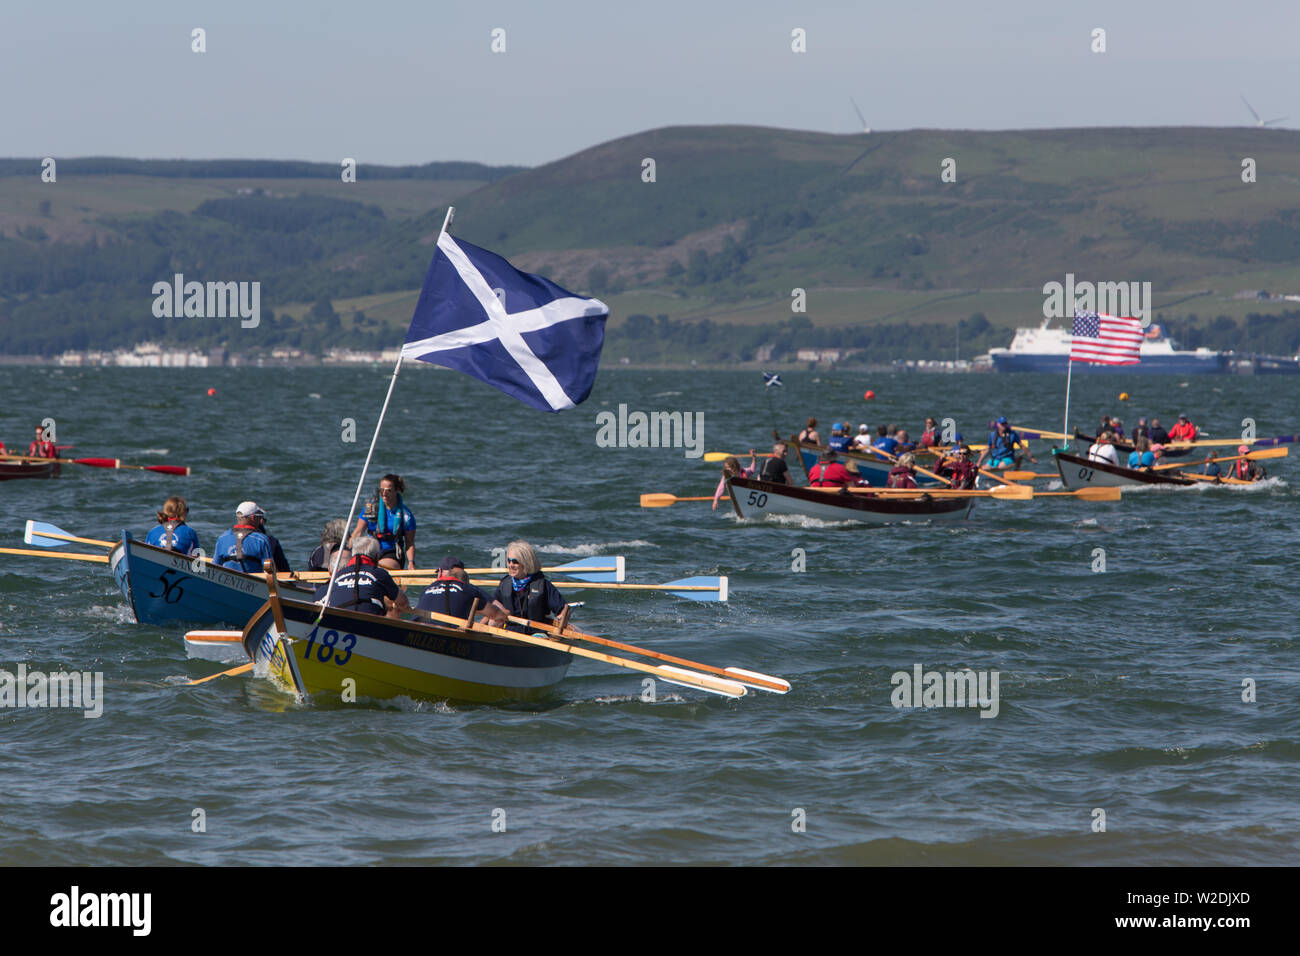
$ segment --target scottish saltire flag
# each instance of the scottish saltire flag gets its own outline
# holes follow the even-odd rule
[[[1140,350],[1144,333],[1139,320],[1076,310],[1073,325],[1073,336],[1070,357],[1070,361],[1082,361],[1100,364],[1123,365],[1140,363]]]
[[[451,368],[480,379],[533,408],[557,412],[577,405],[589,397],[599,362],[608,307],[599,300],[579,297],[543,277],[518,271],[504,258],[443,232],[426,276],[402,352],[403,357]]]
[[[770,373],[762,372],[765,380],[765,388],[776,387],[783,387],[783,383],[780,378],[779,373]]]

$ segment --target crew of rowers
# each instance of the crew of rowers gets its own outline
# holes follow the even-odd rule
[[[548,580],[530,543],[522,540],[510,541],[505,550],[506,572],[491,595],[472,584],[461,559],[449,555],[440,562],[435,580],[427,586],[414,607],[390,572],[414,568],[416,519],[401,497],[405,485],[400,477],[389,473],[381,481],[375,499],[368,502],[350,535],[342,518],[326,523],[319,544],[308,560],[309,571],[333,571],[332,580],[317,587],[313,599],[345,610],[396,617],[413,610],[431,612],[464,620],[474,613],[489,624],[526,632],[528,622],[550,623],[567,608],[563,594]],[[216,566],[252,574],[259,574],[268,560],[278,572],[292,572],[279,541],[267,530],[267,512],[252,500],[239,503],[232,527],[217,538],[212,563]],[[147,544],[189,555],[201,555],[198,536],[186,522],[189,512],[185,499],[175,495],[166,500],[145,540]]]
[[[1167,431],[1161,426],[1158,419],[1139,418],[1131,439],[1133,449],[1122,464],[1115,444],[1126,441],[1122,422],[1117,418],[1107,415],[1102,416],[1094,441],[1087,453],[1088,460],[1136,470],[1165,469],[1172,464],[1167,459],[1168,446],[1173,443],[1187,443],[1196,441],[1200,431],[1186,414],[1180,414],[1175,425]],[[1237,457],[1229,464],[1227,474],[1219,465],[1214,452],[1207,452],[1205,459],[1193,473],[1216,478],[1229,478],[1248,481],[1257,481],[1268,477],[1264,467],[1244,457],[1251,451],[1248,445],[1242,444],[1237,447]],[[1189,462],[1184,470],[1190,471],[1193,463]]]

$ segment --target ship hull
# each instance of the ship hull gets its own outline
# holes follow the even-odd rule
[[[1213,374],[1226,372],[1227,358],[1223,354],[1200,357],[1193,355],[1160,355],[1143,358],[1138,365],[1108,365],[1080,362],[1073,362],[1073,374],[1110,374],[1121,375],[1172,374]],[[999,372],[1033,372],[1066,373],[1069,365],[1068,356],[1063,354],[1034,354],[1028,353],[1006,354],[993,353],[991,357],[994,369]]]

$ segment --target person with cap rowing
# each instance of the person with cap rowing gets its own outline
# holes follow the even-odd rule
[[[250,573],[260,573],[266,560],[272,560],[277,571],[286,572],[291,569],[279,542],[265,530],[266,512],[252,500],[241,502],[236,511],[236,521],[232,528],[218,538],[214,550],[213,564]]]
[[[398,617],[402,611],[410,610],[410,603],[404,592],[377,560],[380,550],[379,541],[367,535],[361,535],[353,539],[351,559],[335,572],[332,585],[328,582],[317,587],[313,599],[319,603],[329,596],[329,606],[361,613]]]
[[[1190,420],[1186,414],[1180,414],[1178,421],[1173,428],[1169,430],[1168,437],[1171,442],[1195,442],[1198,431],[1196,427]]]
[[[865,452],[869,450],[872,444],[872,440],[867,423],[863,423],[858,426],[858,433],[852,440],[850,444],[851,451],[859,452]]]
[[[502,626],[506,623],[506,610],[489,595],[470,582],[462,559],[448,556],[440,563],[436,580],[425,589],[415,608],[463,619],[467,618],[471,608],[477,601],[477,610],[485,613],[491,623]]]
[[[849,437],[845,434],[847,427],[842,423],[837,422],[834,425],[829,439],[827,443],[829,449],[838,453],[844,453],[849,449],[850,443]]]
[[[157,524],[147,533],[145,544],[189,555],[195,554],[200,548],[198,538],[193,529],[184,522],[190,511],[184,498],[173,495],[166,500],[161,511],[157,512]]]
[[[506,553],[508,573],[499,582],[496,599],[507,613],[513,616],[544,623],[552,623],[554,616],[560,614],[566,605],[563,595],[546,577],[542,571],[534,549],[526,540],[516,540],[507,544]],[[510,629],[526,631],[525,627],[515,624]]]
[[[381,549],[379,563],[387,569],[394,570],[415,566],[415,546],[416,518],[403,501],[404,483],[400,476],[386,473],[379,483],[377,497],[367,502],[353,531],[353,535],[366,534],[373,536],[379,541]]]
[[[987,446],[976,463],[977,467],[983,465],[987,459],[991,468],[1009,469],[1015,466],[1016,447],[1023,446],[1025,454],[1033,464],[1037,464],[1037,460],[1030,451],[1028,445],[1015,430],[1010,427],[1006,417],[999,417],[994,423],[994,429],[990,432]]]
[[[1257,481],[1262,480],[1268,476],[1263,466],[1244,457],[1250,452],[1249,445],[1241,444],[1237,450],[1239,456],[1229,469],[1229,476],[1240,480]]]
[[[828,449],[823,454],[820,461],[809,470],[809,487],[846,487],[854,481],[853,477],[843,464],[838,461],[838,456],[834,450]]]

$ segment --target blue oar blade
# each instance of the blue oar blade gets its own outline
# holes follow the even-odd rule
[[[567,576],[579,580],[597,583],[623,583],[625,576],[625,557],[621,556],[595,556],[555,567],[555,571],[563,573]],[[616,567],[615,571],[599,571],[585,572],[581,569],[591,567],[607,568]]]
[[[1293,435],[1287,436],[1280,436],[1272,438],[1254,440],[1252,447],[1262,447],[1279,446],[1283,444],[1296,443],[1300,440],[1300,436]]]
[[[664,587],[671,594],[694,601],[705,602],[725,602],[728,598],[728,580],[726,576],[698,576],[668,582]],[[675,586],[682,587],[704,587],[715,588],[718,590],[696,591],[675,591],[670,589]]]
[[[72,543],[61,539],[44,537],[41,535],[48,533],[72,537],[70,533],[54,525],[29,519],[26,523],[24,538],[24,542],[30,545],[53,548],[65,546]]]

